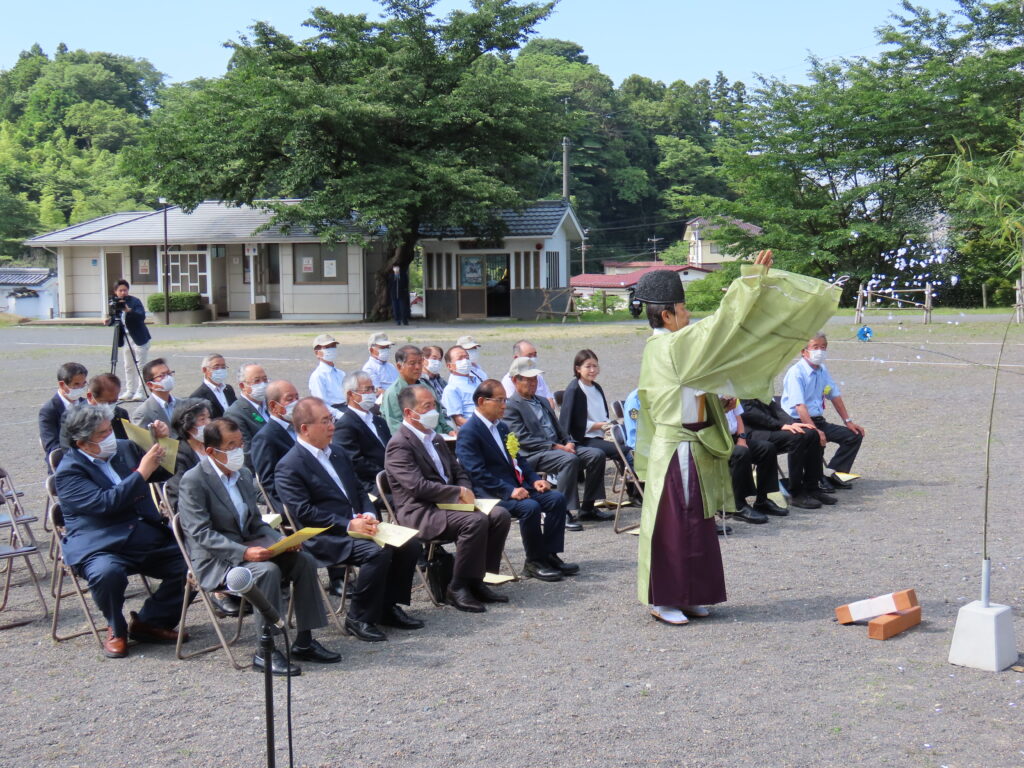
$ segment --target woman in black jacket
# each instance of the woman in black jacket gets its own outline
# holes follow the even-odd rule
[[[605,429],[611,422],[607,401],[601,387],[595,380],[600,370],[599,362],[596,353],[588,349],[583,349],[576,354],[573,364],[574,378],[564,391],[559,420],[562,427],[570,436],[575,444],[595,448],[604,452],[608,460],[621,464],[618,453],[613,443],[604,438]]]

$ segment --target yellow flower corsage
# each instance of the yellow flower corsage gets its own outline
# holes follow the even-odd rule
[[[506,437],[505,446],[510,456],[515,459],[520,449],[520,445],[518,439],[515,434],[510,432]]]

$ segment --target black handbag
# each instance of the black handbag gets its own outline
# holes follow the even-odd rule
[[[434,600],[438,603],[444,604],[446,600],[446,592],[453,577],[455,557],[441,546],[434,546],[431,557],[426,562],[427,585]]]

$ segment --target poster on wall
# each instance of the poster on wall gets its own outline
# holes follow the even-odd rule
[[[323,278],[337,278],[337,259],[324,259],[323,264]]]
[[[138,259],[138,275],[150,275],[150,259]]]
[[[314,261],[313,257],[303,257],[302,259],[301,268],[303,273],[314,273]]]
[[[460,287],[483,287],[483,256],[470,256],[464,255],[460,257],[461,261],[461,274]]]

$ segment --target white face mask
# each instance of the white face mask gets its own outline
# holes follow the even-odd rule
[[[226,469],[231,472],[235,472],[241,469],[244,465],[244,448],[240,447],[227,451],[216,450],[225,457],[223,463]]]
[[[359,407],[366,411],[370,411],[376,403],[376,397],[375,393],[361,393],[360,398]]]
[[[228,374],[228,370],[226,369],[215,369],[210,372],[210,380],[218,385],[222,384],[226,381]]]
[[[472,364],[476,364],[479,359],[479,348],[474,348],[467,351],[469,356],[469,360]]]
[[[290,403],[285,406],[285,411],[279,415],[279,418],[290,423],[292,422],[293,411],[297,405],[298,401],[297,400]]]
[[[378,349],[378,359],[382,362],[388,362],[390,358],[390,348],[384,347]]]
[[[425,367],[428,372],[435,375],[440,373],[442,365],[442,359],[429,359],[425,361]]]
[[[205,425],[200,425],[194,428],[190,434],[191,437],[198,442],[202,443],[204,438],[205,429],[207,425],[203,424]]]
[[[87,391],[87,387],[84,386],[79,388],[69,389],[66,394],[67,399],[73,402],[86,396]]]
[[[455,370],[457,374],[467,375],[470,373],[472,364],[471,360],[467,358],[459,359],[455,364]]]
[[[433,430],[438,426],[440,414],[437,409],[433,409],[423,414],[417,414],[417,418],[420,425],[428,430]]]
[[[321,351],[322,359],[327,362],[334,362],[337,357],[338,352],[338,348],[334,347],[332,348],[323,348]]]
[[[810,350],[808,354],[808,361],[814,365],[820,366],[825,362],[827,355],[827,351],[824,349],[817,349],[813,350]]]
[[[104,460],[108,459],[116,453],[117,447],[117,439],[114,433],[112,432],[101,441],[97,443],[92,441],[89,441],[100,448],[97,457]]]
[[[166,393],[170,393],[174,389],[175,383],[173,375],[167,375],[158,382],[153,382],[156,390]]]
[[[250,399],[259,402],[265,400],[266,390],[268,385],[265,381],[251,386]]]

